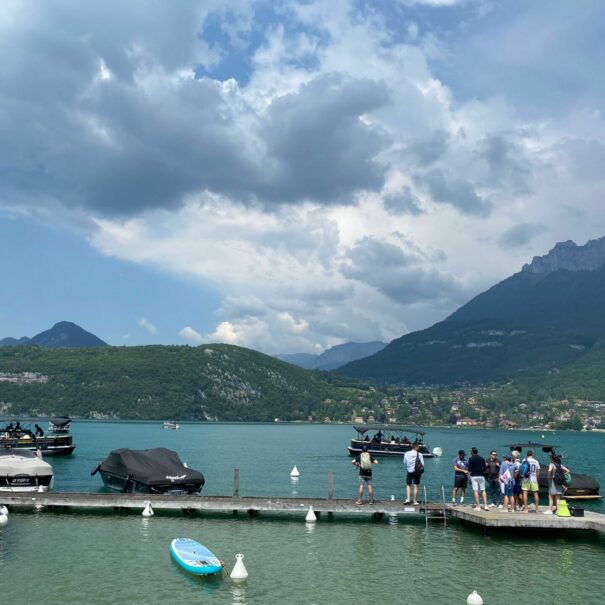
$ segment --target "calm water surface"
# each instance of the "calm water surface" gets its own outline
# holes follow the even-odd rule
[[[488,537],[476,529],[433,522],[427,529],[422,519],[324,519],[315,525],[304,524],[304,516],[249,517],[225,515],[186,517],[179,513],[161,513],[148,520],[135,513],[122,514],[65,512],[54,513],[44,510],[34,513],[11,513],[9,523],[0,533],[1,603],[90,604],[137,603],[277,604],[347,604],[359,601],[408,604],[463,605],[471,589],[477,589],[487,605],[510,603],[510,589],[500,580],[510,571],[542,565],[545,573],[531,575],[532,593],[516,590],[515,604],[559,602],[563,592],[573,596],[572,602],[590,605],[603,603],[604,535],[510,535],[498,533]],[[203,471],[206,478],[205,494],[230,494],[234,467],[241,469],[241,495],[326,496],[328,471],[334,472],[336,497],[354,497],[358,478],[345,449],[352,431],[346,426],[208,424],[186,424],[178,431],[166,431],[158,423],[74,423],[73,434],[78,447],[72,457],[52,460],[56,477],[55,490],[102,490],[100,478],[89,473],[113,449],[120,447],[144,448],[162,446],[175,449],[190,466]],[[493,447],[503,452],[510,441],[540,440],[541,433],[429,429],[427,437],[430,447],[442,446],[445,456],[427,462],[425,476],[429,498],[438,497],[442,483],[450,487],[452,461],[458,449],[476,445],[483,453]],[[190,576],[173,563],[167,551],[170,540],[179,536],[193,537],[232,565],[235,553],[243,551],[250,578],[243,586],[233,585],[227,578],[206,580]],[[571,467],[595,475],[604,486],[605,434],[582,433],[548,434],[543,439],[559,445]],[[403,472],[400,460],[381,460],[373,474],[378,498],[401,497]],[[288,474],[295,463],[302,474],[299,482],[292,482]],[[602,502],[586,506],[605,513]]]

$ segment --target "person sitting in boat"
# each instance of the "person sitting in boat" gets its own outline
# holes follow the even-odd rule
[[[391,436],[390,443],[391,444],[396,444],[396,440],[394,436]]]
[[[364,439],[364,441],[365,441],[369,442],[370,440],[368,435],[366,435]]]
[[[38,437],[42,437],[44,436],[44,432],[42,428],[37,424],[35,424],[35,436]]]
[[[404,436],[402,442],[405,445],[409,445],[411,443],[407,436]]]

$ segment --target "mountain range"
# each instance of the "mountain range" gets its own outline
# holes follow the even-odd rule
[[[363,343],[349,342],[331,347],[322,353],[317,355],[304,353],[284,354],[274,355],[279,359],[306,369],[313,369],[327,371],[336,369],[350,362],[367,357],[383,349],[388,344],[380,341],[372,341]]]
[[[104,347],[109,345],[93,334],[83,329],[75,323],[67,321],[62,321],[57,323],[51,328],[40,333],[31,338],[26,337],[22,337],[18,339],[10,337],[0,339],[0,346],[36,345],[51,348],[72,348],[95,347]]]
[[[592,383],[583,385],[584,392],[591,392],[590,384],[602,387],[605,362],[605,237],[580,246],[570,241],[557,243],[547,255],[535,258],[520,271],[472,299],[444,320],[427,329],[402,336],[374,355],[339,368],[338,372],[351,377],[389,383],[445,385],[464,383],[482,384],[513,381],[532,385],[537,388],[579,389],[578,371],[585,375],[589,366]]]

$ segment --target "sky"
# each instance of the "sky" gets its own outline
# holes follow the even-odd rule
[[[180,2],[97,0],[2,0],[0,14],[0,337],[32,336],[62,320],[74,321],[112,345],[230,343],[270,353],[318,352],[347,341],[389,340],[440,321],[469,299],[517,271],[535,255],[544,255],[558,241],[573,240],[579,244],[605,235],[604,187],[605,183],[605,3],[528,0],[270,0],[212,0]]]

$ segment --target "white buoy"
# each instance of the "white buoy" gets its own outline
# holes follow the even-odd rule
[[[290,476],[294,478],[298,478],[300,475],[296,465],[295,465],[292,470],[290,474]]]
[[[310,506],[308,512],[304,521],[312,523],[317,521],[317,518],[313,510],[313,506]]]
[[[395,501],[395,496],[393,495],[391,495],[390,499],[391,501]]]
[[[433,447],[432,454],[436,457],[441,457],[443,453],[443,451],[441,447],[435,447],[434,449]]]
[[[0,514],[0,527],[1,527],[5,526],[8,522],[8,516],[4,514]]]
[[[230,575],[230,578],[235,581],[242,581],[248,579],[248,573],[245,566],[243,562],[244,556],[243,554],[236,554],[236,562],[234,567]]]
[[[478,591],[474,591],[468,596],[467,601],[467,605],[482,605],[485,603],[484,602],[482,598],[477,592]]]
[[[9,510],[8,512],[8,508],[4,505],[0,505],[0,515],[3,515],[8,516]]]
[[[147,501],[145,508],[142,513],[143,518],[144,517],[150,517],[154,515],[154,512],[151,506],[150,501]]]

